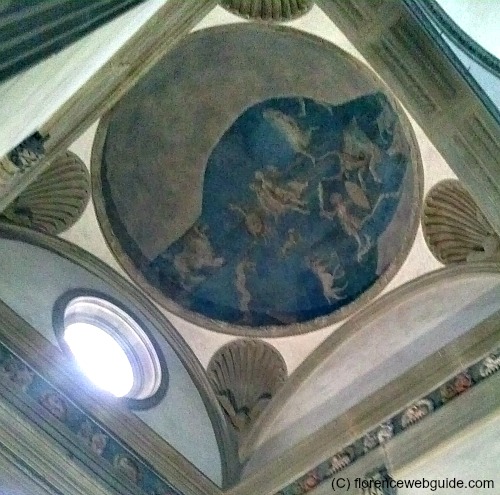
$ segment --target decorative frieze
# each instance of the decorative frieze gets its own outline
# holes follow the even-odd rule
[[[354,450],[350,446],[344,450],[334,455],[329,461],[330,465],[330,472],[332,475],[344,469],[351,464],[355,456]]]
[[[404,412],[401,419],[401,425],[404,430],[420,421],[428,415],[434,410],[433,402],[428,399],[421,399],[412,405],[407,409]]]
[[[375,448],[379,445],[383,444],[394,436],[394,427],[390,420],[388,422],[381,424],[377,429],[373,431],[368,433],[363,439],[363,443],[364,451],[367,452]]]
[[[287,378],[287,371],[285,362],[279,352],[273,347],[260,340],[250,340],[242,339],[233,341],[219,349],[210,362],[208,368],[208,376],[221,405],[238,435],[244,435]]]
[[[461,373],[452,380],[441,387],[440,391],[443,402],[448,401],[459,395],[469,389],[472,385],[472,380],[471,376],[467,373]]]
[[[397,413],[385,422],[359,438],[340,452],[327,459],[280,491],[277,495],[301,495],[310,491],[317,486],[326,482],[331,483],[334,476],[363,457],[369,452],[384,444],[425,419],[429,416],[492,375],[500,371],[500,347],[487,356],[465,369],[446,382],[415,402],[405,409]],[[378,469],[367,474],[364,479],[381,479],[388,476],[386,471],[380,478]],[[375,493],[394,494],[390,491],[374,492]]]
[[[422,224],[424,236],[428,246],[434,256],[444,264],[478,261],[495,261],[500,260],[500,239],[491,226],[472,197],[462,184],[457,180],[450,179],[441,181],[430,190],[425,200]]]
[[[88,453],[110,474],[132,488],[149,495],[180,495],[179,491],[174,488],[132,451],[116,439],[101,425],[43,378],[0,342],[0,391],[3,386],[20,396],[32,412],[45,421],[54,425],[62,435],[70,439],[74,449]],[[79,459],[85,457],[78,454]]]
[[[499,371],[500,371],[500,348],[499,351],[495,353],[490,354],[482,363],[480,370],[480,374],[482,378],[488,377]]]

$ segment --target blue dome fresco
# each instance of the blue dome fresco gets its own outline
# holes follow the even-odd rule
[[[98,219],[111,249],[130,276],[160,304],[176,314],[203,327],[236,335],[281,336],[306,332],[339,321],[380,292],[402,264],[412,244],[418,225],[422,188],[420,157],[411,126],[398,103],[368,69],[338,48],[292,29],[251,24],[212,28],[190,35],[135,86],[100,123],[92,158],[93,191]]]
[[[353,301],[377,280],[378,239],[392,219],[398,205],[409,160],[409,145],[401,137],[397,117],[383,94],[372,94],[336,107],[304,97],[273,98],[252,106],[242,113],[217,144],[209,158],[204,180],[202,214],[190,230],[154,260],[149,268],[157,277],[148,277],[151,282],[192,310],[213,318],[241,325],[259,326],[296,323],[326,315]]]

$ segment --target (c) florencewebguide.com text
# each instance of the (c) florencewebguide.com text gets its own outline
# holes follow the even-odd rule
[[[424,489],[434,491],[441,489],[448,489],[452,490],[461,489],[495,489],[495,482],[491,480],[478,479],[474,480],[464,480],[456,478],[430,479],[423,478],[413,479],[395,479],[391,477],[387,477],[383,479],[370,479],[358,478],[352,479],[341,477],[334,477],[331,482],[331,486],[334,491],[344,492],[352,490],[365,495],[392,494],[397,489]]]

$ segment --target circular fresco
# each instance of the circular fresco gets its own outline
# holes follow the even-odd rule
[[[400,267],[411,246],[417,229],[421,199],[422,171],[417,147],[409,124],[398,104],[370,71],[341,50],[321,40],[292,29],[250,25],[211,28],[192,35],[161,61],[101,122],[94,145],[92,171],[97,214],[110,247],[131,277],[167,309],[204,327],[235,334],[278,336],[310,331],[340,319],[377,294]]]

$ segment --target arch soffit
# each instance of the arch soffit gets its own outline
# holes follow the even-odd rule
[[[196,387],[205,406],[215,433],[221,456],[223,487],[233,483],[239,467],[235,462],[235,444],[224,415],[203,367],[191,349],[167,318],[161,313],[147,297],[105,263],[90,253],[81,248],[62,239],[19,226],[0,223],[0,237],[11,240],[28,243],[62,257],[70,262],[79,266],[105,282],[123,298],[122,303],[128,303],[140,309],[148,320],[158,331],[171,347],[182,363]]]
[[[305,359],[301,364],[290,376],[252,427],[240,448],[240,459],[249,459],[253,452],[256,451],[264,438],[264,434],[272,427],[274,419],[286,408],[289,400],[309,379],[341,345],[358,332],[367,324],[384,314],[387,309],[405,302],[442,282],[457,280],[468,276],[489,275],[498,275],[500,282],[500,264],[489,262],[462,264],[445,267],[412,280],[383,296],[366,306],[336,330]]]

